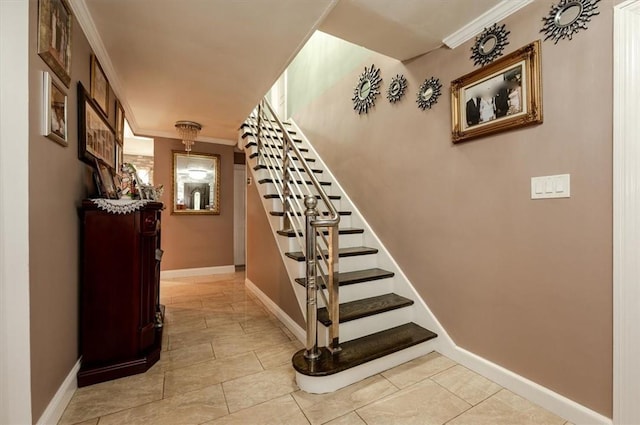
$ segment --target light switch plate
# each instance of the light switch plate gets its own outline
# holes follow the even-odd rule
[[[531,178],[531,199],[567,198],[570,198],[570,174],[561,174],[563,175],[558,175],[534,177]]]

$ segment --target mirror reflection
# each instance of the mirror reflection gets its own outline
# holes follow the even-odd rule
[[[358,96],[360,100],[364,100],[369,96],[371,89],[371,81],[367,79],[366,79],[361,82],[359,89]]]
[[[427,87],[426,90],[423,91],[421,95],[423,100],[429,100],[432,96],[434,91],[432,87]]]
[[[563,27],[571,24],[576,21],[581,14],[583,9],[583,4],[577,1],[574,1],[567,4],[556,14],[555,18],[555,22],[558,27]]]
[[[494,35],[490,35],[481,41],[480,45],[480,49],[479,49],[481,54],[486,55],[492,52],[495,48],[497,44],[497,37]]]
[[[179,151],[173,151],[173,203],[172,214],[220,214],[220,184],[219,180],[220,170],[220,156],[215,154],[193,153],[187,153]]]

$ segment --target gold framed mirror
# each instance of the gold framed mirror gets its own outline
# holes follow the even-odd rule
[[[173,151],[173,161],[172,214],[181,215],[213,215],[220,214],[220,155],[203,153],[187,153],[183,151]]]

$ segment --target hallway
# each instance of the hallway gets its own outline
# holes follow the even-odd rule
[[[290,358],[302,345],[244,286],[244,271],[233,274],[173,279],[161,281],[161,302],[167,306],[161,360],[146,373],[78,389],[60,421],[59,425],[158,424],[332,424],[373,424],[528,425],[571,425],[571,424],[435,352],[372,377],[331,394],[313,395],[302,392],[296,386]]]

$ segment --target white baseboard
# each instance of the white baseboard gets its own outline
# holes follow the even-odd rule
[[[291,331],[298,340],[304,343],[306,339],[306,331],[298,324],[286,313],[265,294],[249,279],[245,277],[245,285],[252,293],[256,295],[259,300]]]
[[[580,404],[528,379],[457,346],[450,350],[445,346],[441,353],[462,365],[480,374],[507,389],[535,403],[549,411],[577,425],[612,425],[612,420]]]
[[[81,359],[78,360],[65,379],[41,416],[36,423],[38,425],[56,425],[60,419],[77,388],[77,374],[80,368],[81,363]]]
[[[227,265],[225,266],[206,267],[200,268],[181,269],[173,270],[167,270],[161,271],[160,278],[164,279],[186,277],[197,276],[201,276],[217,274],[235,273],[235,265]]]

